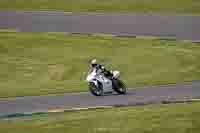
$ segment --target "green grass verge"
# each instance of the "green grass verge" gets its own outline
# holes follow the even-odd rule
[[[198,0],[55,0],[4,0],[0,0],[0,9],[13,10],[57,10],[62,11],[83,12],[135,12],[150,13],[154,12],[155,13],[176,13],[199,14],[200,12],[200,1]]]
[[[5,133],[41,133],[83,133],[81,132],[90,133],[134,133],[132,132],[141,133],[172,133],[170,132],[179,133],[199,133],[200,129],[200,108],[199,110],[200,103],[194,103],[190,104],[182,104],[160,105],[155,105],[139,107],[133,107],[101,110],[73,112],[44,115],[33,116],[32,118],[18,119],[0,120],[0,132]]]
[[[85,75],[88,69],[88,61],[94,57],[98,59],[101,63],[106,64],[107,68],[116,69],[122,71],[122,77],[130,88],[131,87],[149,85],[155,85],[173,83],[200,79],[200,45],[194,44],[189,42],[173,41],[165,41],[146,39],[123,38],[113,37],[104,37],[80,35],[67,35],[63,33],[28,33],[6,32],[0,32],[0,97],[8,97],[32,95],[40,95],[56,93],[87,91],[87,83],[84,81]]]

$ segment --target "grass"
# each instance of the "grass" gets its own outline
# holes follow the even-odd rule
[[[129,87],[165,84],[196,80],[200,79],[200,45],[188,42],[174,41],[164,41],[159,40],[126,38],[93,36],[79,35],[67,35],[63,33],[22,33],[1,31],[0,36],[0,97],[9,97],[35,95],[55,94],[67,92],[74,92],[87,91],[87,84],[84,80],[87,70],[88,70],[89,60],[95,57],[103,64],[105,64],[107,68],[120,70],[122,73],[122,78]]]
[[[32,118],[4,120],[0,120],[0,132],[5,133],[28,133],[26,132],[33,133],[83,133],[81,132],[90,133],[131,133],[135,132],[138,133],[168,133],[172,132],[177,133],[199,133],[200,129],[200,108],[199,110],[200,103],[195,103],[191,104],[183,104],[161,105],[153,105],[149,106],[137,107],[122,108],[102,110],[90,111],[86,111],[66,113],[53,114],[37,116],[33,116]]]
[[[198,0],[55,0],[4,0],[0,0],[0,9],[7,10],[53,10],[79,12],[127,12],[158,13],[169,13],[188,14],[199,14],[200,12],[200,1]]]

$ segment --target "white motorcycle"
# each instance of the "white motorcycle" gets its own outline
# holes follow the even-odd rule
[[[120,73],[119,71],[114,71],[112,72],[112,76],[108,78],[108,77],[105,76],[103,72],[98,72],[94,69],[92,72],[87,75],[86,81],[88,82],[89,86],[89,90],[93,95],[97,96],[101,96],[105,94],[110,93],[117,92],[119,94],[125,94],[126,92],[126,88],[123,82],[119,79]]]

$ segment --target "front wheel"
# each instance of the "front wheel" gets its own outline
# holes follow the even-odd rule
[[[126,94],[126,87],[124,83],[120,80],[118,79],[114,79],[113,82],[113,88],[117,93],[122,94]]]
[[[103,94],[103,87],[102,89],[101,85],[96,86],[93,82],[90,82],[89,85],[89,89],[92,94],[96,96],[102,96]]]

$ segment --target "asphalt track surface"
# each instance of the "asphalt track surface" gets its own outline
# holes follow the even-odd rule
[[[178,16],[179,15],[169,16],[154,15],[148,14],[150,15],[140,14],[128,14],[118,13],[120,14],[115,13],[105,14],[101,13],[97,14],[93,13],[74,13],[52,12],[32,12],[4,11],[0,11],[0,29],[16,29],[22,32],[62,32],[85,33],[105,33],[118,35],[131,36],[141,35],[144,36],[172,37],[178,39],[191,40],[196,41],[200,41],[200,16],[182,16],[184,15]]]
[[[169,100],[171,101],[178,100],[185,100],[193,98],[199,98],[200,96],[200,81],[192,81],[194,82],[165,86],[153,87],[149,87],[133,89],[129,89],[126,95],[122,95],[112,94],[105,96],[98,97],[94,96],[91,94],[86,92],[82,93],[70,93],[61,95],[37,96],[21,97],[13,98],[5,99],[7,98],[1,99],[0,100],[0,116],[16,113],[33,112],[43,112],[54,109],[61,108],[66,109],[77,108],[92,107],[96,106],[129,105],[147,104],[158,103]]]

